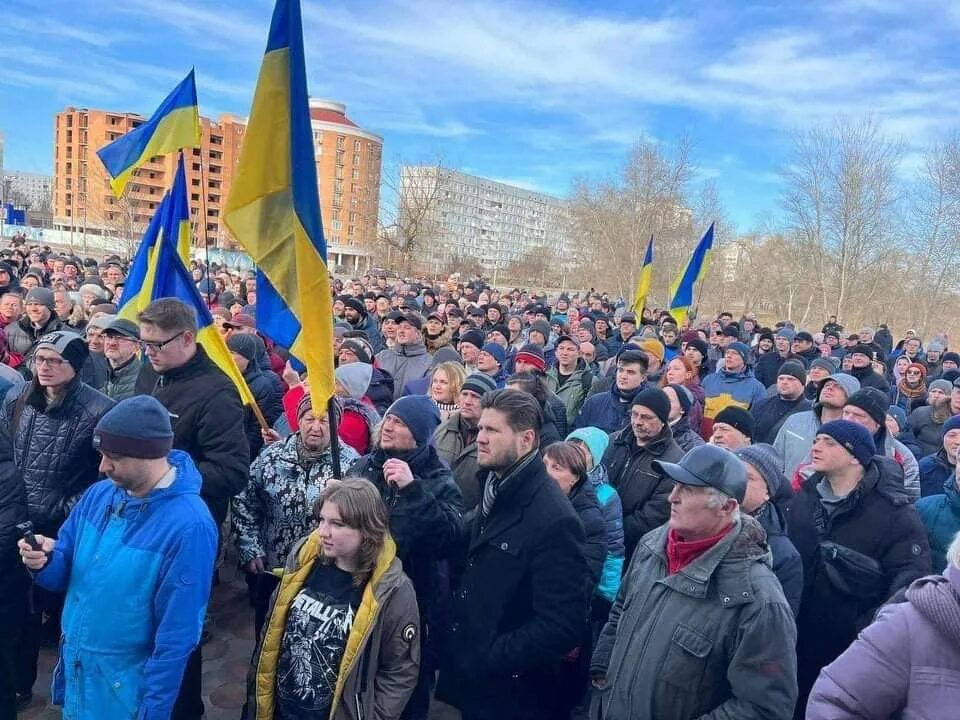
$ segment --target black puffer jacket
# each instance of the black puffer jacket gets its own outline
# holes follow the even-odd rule
[[[20,534],[17,530],[16,525],[28,519],[25,490],[21,475],[14,462],[12,445],[6,433],[0,432],[0,577],[4,578],[0,586],[0,613],[8,617],[15,617],[15,613],[26,607],[29,577],[19,555],[17,544]]]
[[[59,401],[49,404],[43,390],[35,381],[10,391],[4,402],[0,430],[13,439],[15,461],[22,475],[26,491],[29,516],[39,534],[54,537],[67,515],[86,488],[97,480],[100,456],[92,444],[93,430],[100,417],[115,404],[111,399],[75,378]]]
[[[203,478],[201,494],[218,526],[225,520],[230,499],[245,488],[249,480],[250,451],[243,424],[244,412],[238,392],[232,382],[209,358],[203,348],[198,346],[196,355],[184,365],[158,376],[147,363],[142,370],[137,383],[137,393],[154,395],[173,416],[174,434],[174,447],[191,455]]]
[[[262,370],[255,363],[251,362],[243,376],[267,423],[271,427],[283,412],[283,386],[278,376],[271,370]],[[251,408],[244,408],[244,419],[245,431],[249,446],[251,458],[256,458],[263,446],[263,442],[260,425]]]

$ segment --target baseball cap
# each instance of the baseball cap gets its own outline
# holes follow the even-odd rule
[[[722,448],[712,445],[701,445],[690,450],[676,463],[657,461],[652,462],[653,469],[665,474],[678,483],[698,487],[712,487],[742,503],[744,499],[747,483],[746,472],[742,463],[734,454]]]

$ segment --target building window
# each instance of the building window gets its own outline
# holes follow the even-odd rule
[[[361,141],[359,140],[355,140],[354,143],[354,151],[355,153],[359,153],[361,149]]]
[[[340,220],[340,210],[335,208],[332,212],[332,218],[335,222]]]
[[[352,171],[352,179],[355,180],[359,180],[360,176],[360,172],[358,168],[354,168]]]
[[[348,236],[353,236],[355,231],[355,226],[353,225],[348,225],[348,230],[347,232]]]
[[[336,144],[337,150],[345,150],[345,136],[338,135]]]
[[[342,166],[344,162],[344,158],[345,154],[343,150],[338,150],[336,154],[336,162],[338,166]]]
[[[199,163],[193,163],[192,166],[192,170],[196,172],[200,172],[201,167]]]

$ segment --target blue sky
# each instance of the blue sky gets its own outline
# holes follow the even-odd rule
[[[634,142],[643,136],[671,144],[684,132],[695,142],[696,181],[714,180],[727,210],[742,231],[778,216],[779,168],[788,163],[793,131],[839,117],[872,116],[906,144],[905,174],[920,164],[923,148],[953,132],[960,93],[960,5],[933,1],[833,0],[829,2],[675,3],[627,0],[303,0],[310,94],[343,101],[355,122],[385,137],[385,163],[426,161],[437,156],[466,171],[564,196],[578,177],[600,180],[616,172]],[[46,173],[52,169],[53,115],[67,105],[150,112],[192,65],[196,65],[202,113],[215,116],[225,111],[247,114],[269,23],[273,0],[113,0],[4,0],[0,31],[0,130],[6,134],[6,167]]]

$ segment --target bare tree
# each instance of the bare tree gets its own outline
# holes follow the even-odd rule
[[[883,137],[875,121],[866,120],[856,123],[837,121],[829,126],[812,129],[795,137],[792,162],[783,173],[786,186],[782,198],[787,229],[804,246],[815,254],[822,306],[843,320],[845,313],[855,303],[861,307],[875,298],[880,286],[878,269],[889,260],[893,244],[893,214],[899,198],[896,174],[902,155],[902,144]]]
[[[438,239],[441,227],[438,207],[443,196],[447,170],[441,156],[437,156],[434,162],[429,164],[408,164],[398,161],[393,169],[384,176],[383,183],[385,194],[380,206],[378,241],[388,249],[388,257],[396,251],[405,272],[409,272],[415,259],[421,255],[427,244]]]

